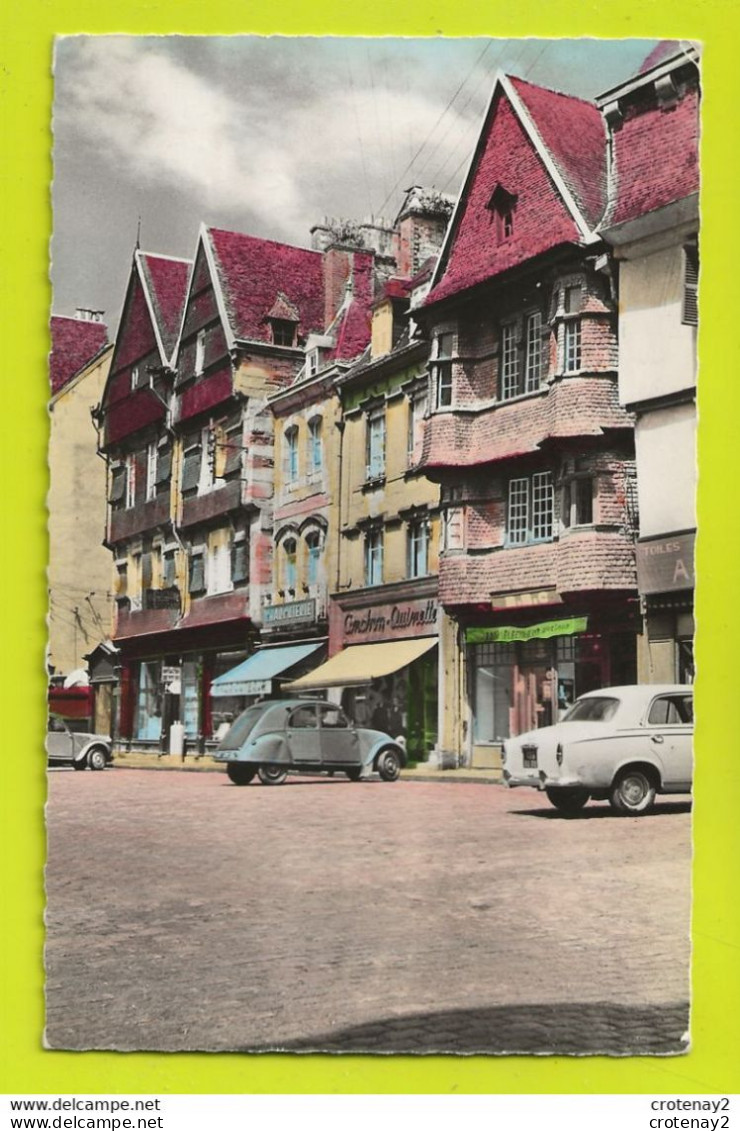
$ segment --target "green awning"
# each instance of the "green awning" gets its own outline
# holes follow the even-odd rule
[[[528,626],[470,627],[465,630],[465,642],[472,644],[516,642],[582,633],[587,629],[588,617],[575,617],[545,622]]]

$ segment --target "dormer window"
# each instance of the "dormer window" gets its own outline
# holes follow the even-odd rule
[[[317,373],[319,368],[319,351],[317,347],[307,352],[306,359],[306,366],[307,376],[311,377]]]
[[[273,344],[280,346],[294,347],[296,334],[296,323],[285,319],[271,318],[270,322]]]
[[[510,192],[499,183],[490,197],[487,207],[495,215],[496,221],[496,229],[498,241],[502,242],[512,237],[514,232],[514,215],[517,199],[517,195]]]
[[[196,341],[195,360],[195,373],[197,376],[203,373],[205,361],[205,330],[200,330],[197,335]]]

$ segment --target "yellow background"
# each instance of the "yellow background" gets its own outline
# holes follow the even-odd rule
[[[168,0],[110,5],[97,0],[30,0],[23,5],[6,0],[2,22],[0,111],[2,115],[0,310],[2,314],[2,538],[0,542],[2,775],[0,779],[3,885],[0,1023],[0,1093],[169,1092],[617,1092],[690,1093],[738,1091],[740,1054],[740,660],[737,641],[738,527],[736,499],[740,437],[737,286],[738,107],[737,6],[732,0],[628,0],[600,7],[566,0],[528,0],[528,4],[384,0],[362,7],[339,0],[253,6],[240,0]],[[41,753],[45,719],[45,463],[49,293],[46,262],[50,227],[50,67],[53,34],[174,32],[193,34],[280,33],[288,34],[666,37],[704,40],[703,201],[700,358],[700,533],[698,551],[698,690],[692,1051],[684,1057],[647,1059],[281,1057],[232,1055],[70,1053],[43,1051],[43,890],[45,773]],[[95,844],[89,844],[81,857],[81,867],[95,869]]]

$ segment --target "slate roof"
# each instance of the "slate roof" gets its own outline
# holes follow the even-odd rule
[[[166,360],[172,357],[177,340],[185,302],[191,267],[190,261],[171,258],[137,250],[136,257],[164,350]]]
[[[310,332],[323,332],[323,291],[322,256],[319,252],[209,226],[204,230],[214,261],[231,331],[235,339],[271,342],[271,332],[267,319],[280,296],[299,312],[299,333],[305,336]]]
[[[73,379],[77,373],[105,348],[108,343],[107,326],[101,322],[93,322],[65,316],[53,315],[50,321],[51,349],[49,357],[49,366],[51,390],[54,395]]]

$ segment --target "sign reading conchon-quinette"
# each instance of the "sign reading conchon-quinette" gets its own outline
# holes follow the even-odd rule
[[[392,603],[386,603],[355,610],[344,611],[341,621],[342,632],[345,645],[385,640],[402,639],[418,635],[432,635],[437,629],[438,601],[431,599],[421,599]]]

